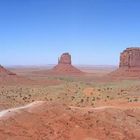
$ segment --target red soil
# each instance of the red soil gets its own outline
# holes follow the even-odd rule
[[[94,108],[87,108],[69,107],[65,105],[62,105],[54,103],[50,104],[45,102],[37,102],[33,104],[19,109],[10,110],[6,113],[0,113],[0,136],[1,140],[32,140],[140,140],[140,106],[138,105],[136,106],[132,104],[128,107],[118,106],[119,107],[114,106],[110,106]]]

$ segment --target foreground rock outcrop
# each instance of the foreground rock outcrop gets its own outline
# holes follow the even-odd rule
[[[125,78],[123,77],[127,78],[125,77],[130,78],[140,78],[140,48],[138,47],[130,47],[132,48],[128,48],[121,53],[120,56],[120,60],[119,69],[118,69],[110,74],[112,76],[119,78]]]
[[[39,102],[35,102],[24,107],[17,108],[0,112],[0,139],[3,140],[61,140],[140,140],[140,108],[137,106],[133,106],[133,104],[128,107],[127,106],[123,107],[113,107],[109,106],[93,108],[85,108],[73,107],[61,104],[55,103]]]
[[[73,74],[71,75],[79,75],[84,74],[84,73],[72,65],[71,56],[69,53],[63,53],[60,58],[59,60],[58,58],[58,65],[57,65],[49,72],[55,74],[69,75]]]

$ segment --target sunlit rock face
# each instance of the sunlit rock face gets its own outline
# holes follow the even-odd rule
[[[63,53],[58,61],[58,64],[71,64],[71,55],[68,53]]]
[[[49,72],[55,74],[70,75],[80,75],[85,73],[82,72],[78,69],[72,65],[71,55],[68,53],[63,53],[58,60],[58,64]]]
[[[131,78],[136,79],[140,79],[140,48],[138,47],[130,47],[132,48],[128,48],[123,51],[120,56],[120,62],[119,67],[118,69],[114,71],[109,74],[110,76],[115,77],[119,79],[128,79],[130,78],[133,79]]]
[[[126,68],[124,67],[129,68],[134,68],[132,67],[140,68],[140,48],[138,47],[134,48],[128,48],[121,53],[120,58],[120,66],[119,64],[120,68]]]

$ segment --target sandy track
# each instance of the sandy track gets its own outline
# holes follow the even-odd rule
[[[131,106],[127,107],[123,106],[103,106],[92,108],[94,107],[78,107],[70,106],[71,109],[75,109],[84,110],[99,110],[112,109],[129,109],[127,108],[131,109],[135,109],[133,108],[137,109],[135,108],[140,109],[140,106]]]
[[[9,115],[22,111],[23,109],[27,109],[36,107],[41,105],[45,102],[43,101],[37,101],[35,102],[34,102],[24,106],[14,108],[3,110],[0,112],[0,118],[7,116],[11,116]]]
[[[20,139],[31,140],[79,140],[77,139],[84,140],[89,140],[87,139],[95,140],[93,139],[103,140],[107,139],[108,140],[128,140],[132,139],[139,140],[140,136],[139,130],[140,122],[139,115],[140,117],[140,111],[139,106],[134,106],[130,109],[127,105],[127,109],[119,107],[113,106],[107,105],[109,106],[102,106],[94,108],[88,107],[83,108],[71,106],[63,105],[65,104],[50,103],[42,101],[37,101],[32,103],[25,106],[4,110],[0,112],[0,136],[1,140],[7,140],[5,139],[16,140]]]
[[[0,118],[9,116],[14,115],[14,114],[22,111],[23,110],[33,109],[34,108],[42,105],[46,102],[44,101],[35,101],[35,102],[28,104],[24,106],[13,108],[8,109],[0,111]],[[140,105],[138,106],[132,106],[134,105],[126,106],[121,106],[117,105],[119,106],[109,105],[111,106],[107,105],[109,106],[105,106],[93,107],[95,108],[91,107],[82,107],[68,106],[72,109],[80,110],[91,111],[96,111],[100,110],[98,111],[103,111],[107,109],[122,109],[120,110],[125,109],[129,109],[127,108],[132,109],[136,108],[134,109],[140,109]]]

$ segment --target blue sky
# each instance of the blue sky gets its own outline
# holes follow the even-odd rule
[[[70,52],[72,56],[74,64],[81,64],[102,65],[106,64],[111,65],[117,65],[119,61],[119,55],[122,50],[128,47],[133,46],[140,46],[140,0],[0,0],[0,63],[3,65],[39,65],[52,64],[57,63],[57,59],[60,54],[64,52]]]

